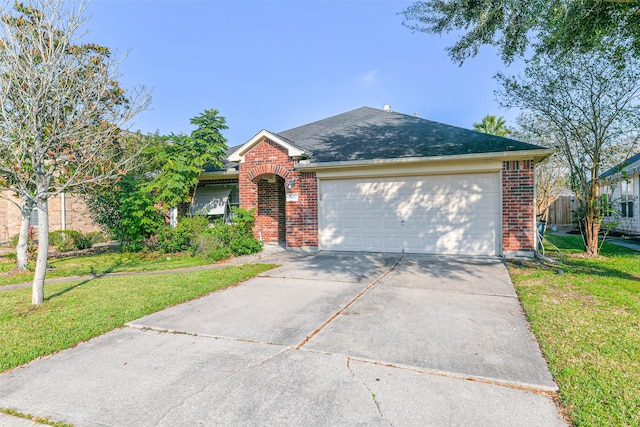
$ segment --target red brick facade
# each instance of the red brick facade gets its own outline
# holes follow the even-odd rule
[[[287,248],[316,250],[318,245],[317,181],[315,173],[302,173],[294,169],[297,161],[289,156],[287,150],[265,138],[244,155],[244,161],[239,167],[240,206],[247,209],[257,209],[255,235],[266,242],[284,242]]]
[[[318,246],[318,181],[315,173],[311,172],[302,173],[295,169],[297,161],[289,156],[287,149],[265,138],[245,154],[239,170],[240,204],[243,208],[256,209],[257,214],[255,234],[265,242],[284,242],[288,248],[315,250]],[[532,255],[535,247],[535,228],[534,213],[535,205],[534,182],[534,162],[531,160],[503,162],[502,177],[502,252],[506,255]]]
[[[62,196],[53,197],[49,199],[48,205],[49,217],[49,227],[50,231],[61,230],[63,227],[68,230],[73,230],[80,231],[84,233],[100,230],[99,226],[94,222],[88,213],[86,205],[83,200],[77,197],[66,195],[63,202]],[[14,197],[9,192],[5,192],[0,200],[0,242],[6,241],[18,233],[20,228],[21,214],[19,208],[10,200],[19,200]]]
[[[269,179],[259,177],[253,178],[257,181],[258,195],[258,202],[256,220],[256,229],[259,230],[259,237],[266,242],[286,242],[286,197],[283,177],[271,175]]]
[[[502,238],[503,254],[526,253],[533,253],[535,246],[535,227],[534,214],[535,204],[534,181],[534,164],[530,159],[523,161],[511,161],[503,162],[502,175]]]

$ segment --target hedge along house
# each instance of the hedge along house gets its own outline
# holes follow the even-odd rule
[[[231,150],[225,171],[204,171],[199,188],[234,187],[237,179],[237,203],[243,208],[256,209],[256,236],[266,242],[279,242],[291,250],[312,251],[316,250],[476,255],[533,256],[535,245],[535,218],[534,165],[549,155],[553,150],[526,143],[455,127],[390,111],[364,107],[279,133],[263,130],[244,144]],[[233,188],[227,195],[233,201]]]

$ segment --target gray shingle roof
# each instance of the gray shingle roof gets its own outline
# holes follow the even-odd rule
[[[312,153],[311,162],[331,162],[420,157],[431,157],[471,154],[514,152],[545,149],[544,147],[448,125],[413,116],[366,107],[362,107],[357,109],[305,125],[279,133],[277,135]]]
[[[235,146],[233,147],[228,147],[227,152],[227,156],[223,160],[222,158],[223,164],[222,168],[216,165],[206,165],[202,168],[204,172],[215,172],[224,171],[231,168],[237,168],[238,164],[234,162],[228,161],[228,156],[241,146]]]
[[[619,164],[612,168],[607,171],[599,176],[602,178],[606,178],[613,175],[618,172],[622,171],[624,169],[630,169],[634,167],[640,167],[640,153],[638,153],[620,164]],[[638,165],[634,165],[635,163],[639,163]]]

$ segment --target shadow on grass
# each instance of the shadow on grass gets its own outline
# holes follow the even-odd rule
[[[631,249],[616,245],[605,241],[600,248],[599,253],[601,257],[606,257],[611,259],[580,257],[580,254],[584,253],[584,247],[581,236],[572,236],[546,235],[545,237],[565,253],[575,255],[567,258],[567,265],[576,269],[576,273],[587,274],[592,274],[600,276],[617,277],[636,281],[640,281],[639,277],[631,273],[618,269],[612,267],[622,262],[631,261],[638,258],[638,253]]]
[[[54,298],[65,294],[81,286],[88,284],[94,280],[102,278],[113,272],[117,268],[127,264],[119,261],[114,263],[105,270],[100,273],[95,273],[93,267],[90,268],[91,273],[87,274],[93,277],[86,279],[67,288],[53,294],[45,298],[46,302]]]
[[[54,267],[53,272],[49,277],[55,278],[60,277],[66,277],[70,275],[89,275],[96,276],[115,272],[116,269],[131,267],[142,264],[142,258],[138,259],[134,259],[130,256],[123,260],[123,255],[117,259],[113,260],[112,259],[110,264],[103,262],[98,266],[89,266],[88,270],[82,271],[75,273],[65,273],[65,265],[56,265],[62,262],[66,261],[70,259],[77,260],[82,259],[82,256],[78,257],[71,257],[56,259],[53,260],[48,264]]]
[[[619,269],[613,268],[600,264],[596,264],[587,259],[580,259],[572,258],[568,264],[575,273],[603,277],[611,277],[638,282],[640,282],[640,277],[638,276]],[[605,260],[600,262],[606,262]]]
[[[61,296],[79,287],[89,283],[96,279],[101,278],[99,277],[92,277],[92,278],[84,280],[74,285],[55,293],[43,299],[46,301],[49,301],[54,298],[57,297]]]

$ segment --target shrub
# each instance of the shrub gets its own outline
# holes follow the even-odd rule
[[[211,261],[219,261],[231,257],[233,254],[231,250],[213,231],[213,229],[210,229],[196,237],[194,247],[193,254],[201,256]]]
[[[204,254],[205,258],[209,260],[214,262],[219,261],[230,258],[233,254],[231,250],[227,247],[220,247],[208,251]]]
[[[233,255],[239,256],[259,252],[262,248],[262,243],[253,236],[252,231],[255,220],[252,211],[234,208],[235,224],[227,224],[220,220],[215,221],[212,227],[205,216],[184,217],[178,223],[175,229],[168,226],[163,227],[158,234],[158,246],[164,253],[170,253],[190,251],[194,255],[202,256],[212,261],[217,261],[228,258]]]
[[[229,224],[225,223],[220,220],[215,221],[212,227],[207,227],[199,233],[193,242],[192,251],[193,254],[203,256],[213,261],[216,261],[227,258],[233,255],[237,256],[250,254],[258,252],[262,249],[262,243],[253,236],[252,230],[255,219],[252,211],[234,208],[236,215],[234,224]]]
[[[110,240],[108,238],[103,232],[99,231],[92,231],[94,232],[89,232],[85,234],[85,236],[91,244],[92,246],[98,243],[104,243]]]
[[[31,257],[36,252],[37,248],[37,229],[33,226],[29,226],[27,238],[28,252]],[[10,247],[16,248],[19,240],[19,233],[10,238],[9,243]]]
[[[194,216],[192,217],[184,217],[178,223],[175,229],[169,226],[162,227],[158,235],[158,244],[161,250],[166,253],[182,252],[187,251],[194,251],[197,236],[205,233],[208,227],[208,219],[203,216]]]
[[[236,207],[232,207],[232,211],[234,215],[233,220],[235,225],[242,229],[243,232],[250,234],[255,224],[255,209],[251,209],[249,210]]]
[[[86,199],[87,206],[92,217],[102,228],[110,234],[113,239],[118,241],[124,251],[136,252],[145,249],[145,240],[156,234],[163,225],[165,220],[163,212],[156,207],[152,198],[139,187],[140,176],[127,175],[116,185],[95,193]]]
[[[258,252],[262,249],[262,243],[254,237],[252,231],[255,221],[254,210],[247,210],[233,207],[234,215],[234,224],[227,224],[217,221],[211,231],[222,243],[230,249],[233,254],[237,256],[250,254]]]
[[[255,238],[252,231],[255,224],[255,209],[248,210],[234,207],[232,210],[235,215],[234,218],[234,224],[231,231],[231,238],[229,243],[229,247],[236,256],[256,253],[262,250],[263,246],[262,242]]]
[[[242,255],[246,255],[256,253],[262,250],[262,242],[257,239],[252,235],[247,235],[244,233],[239,233],[231,242],[229,246],[234,255],[238,256]]]
[[[91,248],[92,244],[91,240],[80,232],[75,230],[57,230],[49,233],[49,244],[55,247],[57,251],[64,252],[74,250],[79,250]]]

